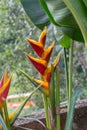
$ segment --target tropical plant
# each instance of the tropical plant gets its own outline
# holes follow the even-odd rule
[[[33,0],[33,2],[30,0],[21,0],[21,2],[27,14],[32,21],[36,26],[42,30],[45,26],[49,26],[48,27],[52,24],[53,24],[54,32],[55,35],[55,29],[57,33],[57,34],[61,32],[61,35],[56,35],[56,37],[57,39],[64,49],[65,63],[65,69],[66,85],[68,101],[68,110],[70,110],[72,95],[73,83],[72,85],[73,61],[73,55],[74,41],[84,42],[87,47],[87,12],[86,14],[87,6],[87,2],[84,0],[85,1],[76,0],[78,1],[72,0],[37,0]],[[33,63],[35,65],[34,59],[29,56],[28,55],[28,59],[30,59]],[[52,95],[53,93],[50,95],[51,99],[50,101],[53,101],[55,96]],[[69,52],[69,63],[68,61],[66,51],[67,53],[67,48]],[[52,81],[54,81],[54,71],[52,74]],[[55,112],[55,102],[53,106],[53,104],[51,104],[54,108],[52,108]],[[54,82],[51,83],[53,87],[55,86]],[[52,128],[52,129],[55,129],[54,124]],[[31,45],[31,40],[28,40],[30,43]],[[51,125],[49,127],[47,124],[49,130]],[[71,126],[68,128],[71,129]],[[54,120],[51,121],[55,122]],[[35,43],[34,41],[33,45]],[[41,44],[39,43],[38,43],[39,45]],[[50,92],[51,94],[51,89]],[[59,127],[58,129],[60,129]],[[56,91],[55,92],[56,94]]]
[[[9,115],[8,111],[6,99],[9,91],[10,85],[12,78],[12,74],[9,78],[8,75],[8,71],[6,70],[3,75],[0,81],[0,129],[2,130],[4,128],[6,130],[6,129],[11,130],[11,128],[14,122],[21,112],[23,108],[26,103],[31,97],[35,92],[36,91],[37,91],[39,87],[38,87],[33,91],[32,92],[23,102],[22,104],[11,113]]]
[[[55,87],[54,89],[54,82],[53,80],[51,84],[50,85],[50,81],[52,73],[55,73],[51,71],[54,71],[57,65],[57,64],[59,61],[60,54],[58,54],[58,55],[50,67],[50,65],[48,65],[49,60],[51,56],[52,51],[54,46],[54,42],[47,48],[45,48],[46,38],[46,27],[41,34],[39,38],[39,41],[38,42],[31,39],[27,38],[27,40],[31,45],[34,50],[40,58],[41,59],[34,58],[31,56],[27,54],[26,53],[27,58],[31,61],[40,74],[41,76],[41,78],[42,80],[33,79],[34,82],[41,85],[41,88],[44,92],[43,96],[44,98],[44,106],[46,114],[46,117],[47,129],[50,128],[51,125],[54,127],[50,129],[54,129],[55,124],[54,126],[55,119],[54,117],[56,112],[55,111],[55,101],[57,106],[58,104],[59,106],[59,96],[56,94],[55,96],[55,91],[59,92],[56,90],[60,89]],[[52,114],[51,117],[52,115],[52,119],[53,123],[52,121],[50,126],[50,122],[49,119],[48,110],[50,107],[51,109]],[[59,84],[59,80],[58,79],[58,83],[57,85]],[[49,108],[49,104],[51,105]],[[52,83],[52,87],[51,85]]]
[[[49,26],[52,22],[56,27],[58,27],[66,34],[74,40],[81,41],[85,41],[86,44],[86,23],[87,19],[86,14],[87,3],[84,1],[80,1],[66,0],[68,1],[62,0],[53,0],[55,1],[49,0],[33,0],[33,2],[30,0],[21,0],[21,2],[27,14],[34,24],[41,29],[45,26]],[[33,11],[33,10],[35,10],[35,14]],[[82,17],[83,19],[80,18]],[[37,16],[37,20],[36,18]],[[32,14],[31,12],[32,11]]]
[[[56,66],[59,61],[60,57],[60,52],[54,61],[51,66],[47,64],[51,55],[54,45],[54,43],[51,44],[50,47],[46,48],[43,46],[45,46],[46,36],[46,27],[42,32],[40,36],[38,41],[33,40],[29,38],[27,38],[27,42],[31,45],[33,49],[40,58],[38,59],[33,57],[26,53],[25,54],[28,60],[31,61],[31,62],[40,74],[41,76],[41,80],[37,79],[34,78],[29,75],[20,69],[17,69],[33,83],[35,87],[39,84],[40,86],[41,84],[40,88],[39,88],[43,95],[44,99],[44,107],[46,118],[46,129],[49,130],[59,130],[61,129],[60,122],[60,69],[57,67]],[[70,95],[70,97],[69,101],[67,105],[68,110],[66,123],[65,130],[70,130],[72,128],[72,124],[74,111],[75,104],[78,97],[84,93],[83,90],[85,89],[82,89],[79,88],[74,91],[73,95],[71,91]],[[50,113],[49,115],[49,111],[50,109]],[[67,92],[68,94],[70,93],[68,92]]]
[[[22,105],[13,112],[10,114],[8,114],[6,99],[10,85],[11,80],[12,76],[11,75],[8,79],[7,70],[4,74],[1,80],[0,81],[0,86],[1,90],[0,91],[1,95],[0,100],[0,113],[2,118],[0,118],[1,123],[1,127],[3,126],[4,129],[6,129],[4,122],[6,123],[8,129],[10,130],[11,125],[12,125],[17,117],[20,113],[22,109],[26,102],[30,99],[31,95],[39,89],[42,93],[44,98],[44,105],[46,117],[46,126],[47,130],[51,130],[49,129],[56,130],[60,130],[60,77],[60,69],[56,67],[59,60],[60,55],[59,53],[56,59],[52,64],[53,65],[48,65],[49,60],[53,49],[54,47],[54,43],[47,48],[45,48],[46,32],[46,28],[43,30],[43,29],[46,25],[48,28],[52,27],[54,34],[55,37],[62,46],[64,51],[65,63],[65,69],[66,87],[67,91],[68,107],[67,121],[66,122],[65,130],[70,130],[72,127],[72,122],[74,110],[75,102],[77,98],[81,93],[82,90],[78,89],[76,92],[72,93],[73,86],[72,82],[73,68],[73,56],[74,40],[85,43],[85,44],[87,48],[87,12],[86,14],[87,6],[87,2],[84,0],[83,1],[79,0],[32,0],[21,0],[21,2],[25,10],[29,17],[35,25],[43,31],[41,34],[39,38],[38,42],[29,38],[27,38],[27,40],[30,44],[38,56],[39,57],[38,59],[31,56],[27,52],[26,55],[27,59],[31,61],[40,74],[40,79],[36,79],[30,76],[21,70],[19,69],[33,84],[37,87],[39,83],[40,86],[34,90],[28,98],[24,101]],[[14,31],[10,33],[13,40],[15,43],[15,37],[18,35],[14,35]],[[4,44],[7,40],[9,43],[9,37],[8,35],[5,39],[4,37]],[[27,35],[23,33],[25,35],[23,35],[19,37],[18,38],[16,42],[21,39],[22,36],[24,37],[23,38]],[[10,21],[12,24],[12,29],[14,24],[12,21],[10,17],[8,17]],[[68,49],[69,57],[69,62],[67,56],[67,51]],[[22,23],[20,25],[25,25],[27,24]],[[13,9],[13,12],[18,10]],[[20,30],[20,26],[17,26],[19,29]],[[12,3],[8,4],[12,6]],[[26,47],[22,49],[26,50]],[[55,112],[57,108],[58,112]],[[49,113],[49,109],[50,111],[50,116]],[[8,51],[7,54],[9,54]]]

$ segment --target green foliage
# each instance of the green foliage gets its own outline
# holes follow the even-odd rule
[[[56,40],[58,41],[60,45],[61,45],[65,48],[69,48],[70,46],[71,39],[66,35],[62,32],[62,29],[61,31],[59,27],[54,27],[54,32]]]
[[[49,0],[50,1],[46,0],[44,3],[44,0],[40,0],[41,4],[49,17],[50,20],[54,25],[59,26],[62,31],[74,40],[81,41],[83,41],[82,35],[80,30],[74,18],[73,17],[73,16],[65,4],[62,0],[53,0],[55,1]]]
[[[86,8],[87,2],[86,1],[84,2],[80,0],[73,0],[75,1],[71,0],[64,0],[64,2],[67,6],[71,12],[75,19],[80,29],[84,39],[86,45],[87,47],[87,6]]]
[[[42,29],[42,23],[44,27],[45,24],[45,26],[51,24],[51,22],[55,25],[59,27],[64,33],[75,40],[82,42],[83,40],[83,38],[80,30],[74,18],[69,10],[66,6],[64,2],[61,0],[57,1],[57,0],[54,1],[50,0],[51,1],[45,0],[47,1],[40,0],[42,6],[43,6],[44,10],[42,8],[39,4],[39,2],[38,2],[39,0],[37,0],[37,5],[35,0],[34,2],[33,0],[33,6],[30,5],[32,5],[30,0],[25,0],[27,1],[21,0],[21,1],[26,12],[31,19],[34,24],[38,27]],[[31,14],[30,12],[30,8],[32,11],[33,9],[36,10],[35,13]],[[39,11],[40,13],[40,14],[38,17],[38,13]],[[50,23],[46,21],[49,21],[50,19]],[[37,19],[35,18],[36,16],[37,18]],[[38,10],[38,12],[36,11]],[[46,14],[47,12],[47,16]]]
[[[1,115],[0,116],[0,126],[1,124],[4,130],[8,130],[3,119]]]
[[[29,102],[29,100],[32,96],[40,87],[39,85],[37,88],[33,90],[30,94],[23,102],[19,107],[20,108],[16,108],[18,109],[14,111],[16,111],[15,115],[11,121],[11,126],[13,124],[23,109],[25,105],[27,102],[28,100]]]
[[[65,126],[65,130],[71,130],[72,128],[72,124],[74,112],[74,108],[75,108],[76,101],[79,97],[79,95],[80,97],[83,93],[82,89],[78,88],[79,89],[76,89],[71,98],[70,106],[67,114],[67,117]]]
[[[49,20],[44,11],[43,10],[43,9],[40,5],[39,0],[32,0],[34,1],[30,0],[21,0],[21,2],[26,12],[29,17],[33,22],[35,25],[41,29],[45,28],[43,27],[49,25]]]
[[[32,89],[32,84],[21,74],[14,69],[13,68],[12,66],[15,66],[23,70],[27,73],[32,76],[38,77],[38,75],[34,68],[32,70],[32,65],[26,60],[24,52],[26,52],[32,55],[34,55],[31,48],[24,38],[29,37],[30,37],[34,39],[37,39],[39,34],[40,34],[40,30],[34,26],[32,22],[37,22],[35,24],[35,25],[42,29],[45,26],[50,24],[50,21],[48,17],[42,8],[38,3],[39,3],[39,0],[33,0],[33,2],[31,1],[32,2],[34,6],[32,6],[29,4],[25,4],[24,7],[25,5],[24,9],[27,5],[30,6],[31,6],[32,10],[35,10],[31,12],[33,13],[32,18],[31,16],[32,23],[25,13],[23,8],[19,1],[20,0],[1,0],[0,3],[0,50],[0,77],[1,77],[3,70],[7,68],[11,74],[12,71],[13,73],[13,78],[12,83],[9,94],[23,93],[30,92]],[[86,76],[87,78],[86,69],[86,65],[84,61],[82,61],[82,59],[85,60],[85,58],[78,56],[80,51],[81,55],[83,51],[85,54],[85,52],[83,48],[85,46],[81,45],[81,47],[77,42],[77,46],[75,46],[74,51],[74,60],[73,64],[74,68],[73,70],[74,74],[73,79],[74,82],[73,83],[74,88],[78,86],[82,87],[87,85]],[[70,29],[66,31],[66,29],[65,27],[55,26],[57,32],[54,36],[54,25],[51,29],[51,26],[48,31],[49,33],[47,37],[47,39],[48,45],[51,41],[56,40],[55,46],[54,50],[53,55],[57,55],[58,52],[61,48],[61,46],[59,45],[61,41],[61,36],[64,40],[62,41],[67,41],[65,40],[67,39],[63,38],[64,34],[61,29],[65,30],[66,34],[69,34]],[[63,57],[63,51],[61,54],[60,65],[59,65],[61,72],[60,71],[61,75],[60,77],[61,79],[61,95],[60,99],[61,101],[65,101],[67,98],[65,93],[66,91],[65,85],[65,81]],[[41,93],[39,92],[33,97],[33,101],[36,103],[36,107],[33,109],[36,110],[43,107],[41,96]],[[22,4],[30,1],[31,0],[21,0]],[[63,46],[67,48],[70,45],[65,42]],[[68,52],[68,48],[67,50],[67,60],[69,55]],[[59,31],[60,29],[61,31],[60,37],[59,35],[58,37]],[[81,35],[76,36],[82,39],[82,38]],[[38,17],[38,12],[41,13]],[[36,3],[37,6],[34,5],[36,1],[37,5]],[[41,10],[43,11],[39,11],[39,7]],[[86,6],[86,4],[85,0],[84,0],[85,4]],[[34,19],[34,14],[36,19]],[[28,6],[27,9],[29,9]],[[36,9],[37,11],[37,12],[35,11]],[[54,57],[55,56],[51,57],[54,58]],[[43,14],[45,15],[40,15]],[[58,40],[56,39],[59,38]]]

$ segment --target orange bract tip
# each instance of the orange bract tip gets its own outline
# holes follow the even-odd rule
[[[2,105],[2,99],[5,98],[6,100],[10,86],[11,81],[12,77],[12,74],[8,79],[8,71],[6,70],[3,75],[2,79],[0,81],[0,108]]]
[[[1,80],[0,81],[0,86],[1,88],[6,81],[8,77],[8,71],[6,70],[3,75]]]
[[[34,40],[28,38],[25,40],[27,40],[29,44],[30,42],[30,44],[34,50],[37,54],[39,56],[41,56],[43,51],[43,44],[39,42],[37,42]]]
[[[53,64],[54,68],[56,67],[60,59],[60,53],[59,53],[56,58],[52,64]]]
[[[8,72],[7,69],[4,73],[3,78],[3,85],[5,83],[8,78]]]
[[[46,27],[45,27],[41,34],[39,38],[39,42],[43,44],[43,47],[45,45],[46,37]]]
[[[46,61],[41,59],[37,59],[27,54],[26,55],[27,57],[32,63],[35,67],[40,73],[42,76],[47,66],[47,62]]]
[[[41,59],[43,59],[47,61],[48,63],[52,52],[52,51],[54,47],[54,41],[49,47],[45,49],[41,56]]]
[[[35,82],[39,85],[43,86],[43,87],[48,89],[48,82],[40,80],[34,79]]]
[[[0,94],[1,98],[6,98],[8,94],[9,89],[12,77],[12,74],[9,78],[8,80],[7,78],[7,80],[0,89]]]
[[[40,84],[43,91],[44,91],[46,95],[49,95],[49,83],[45,81],[34,79],[34,80],[39,86]]]

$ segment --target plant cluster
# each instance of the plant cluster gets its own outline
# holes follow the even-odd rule
[[[74,40],[82,42],[86,43],[85,44],[86,49],[87,47],[87,12],[86,14],[87,7],[87,3],[85,0],[81,1],[77,0],[53,0],[55,1],[49,0],[50,1],[46,0],[47,1],[41,0],[36,0],[32,2],[32,0],[26,1],[28,0],[21,0],[21,2],[26,12],[34,24],[42,30],[43,30],[40,36],[38,41],[33,40],[29,38],[26,39],[29,44],[30,44],[37,56],[37,59],[29,55],[31,54],[25,53],[25,54],[27,58],[34,66],[39,73],[40,75],[40,79],[37,79],[24,72],[23,70],[19,69],[17,70],[19,71],[32,82],[32,84],[36,87],[34,91],[30,94],[28,98],[25,99],[21,106],[14,111],[10,114],[8,114],[8,112],[6,100],[10,86],[11,78],[12,80],[12,74],[8,79],[8,73],[6,70],[1,79],[0,82],[0,118],[1,126],[0,124],[1,129],[10,130],[12,125],[22,110],[25,104],[35,92],[39,89],[41,92],[43,96],[44,102],[44,107],[46,118],[46,129],[49,130],[59,130],[61,129],[60,120],[60,87],[61,89],[60,82],[60,74],[61,76],[59,65],[58,66],[60,57],[61,51],[57,54],[57,56],[54,61],[49,66],[49,59],[50,61],[52,51],[54,47],[54,41],[49,47],[45,48],[46,38],[47,31],[45,26],[51,26],[51,24],[55,25],[55,27],[57,31],[61,30],[62,31],[62,35],[63,36],[59,37],[59,41],[64,51],[65,63],[64,61],[65,66],[65,70],[67,101],[67,117],[66,121],[65,130],[71,130],[72,128],[73,117],[74,113],[75,103],[77,99],[80,95],[84,93],[84,88],[82,89],[79,88],[73,92],[73,86],[72,82],[73,78],[73,58]],[[69,59],[67,59],[67,49],[69,54]],[[36,11],[32,11],[30,10],[35,10]],[[39,8],[39,13],[38,11]]]

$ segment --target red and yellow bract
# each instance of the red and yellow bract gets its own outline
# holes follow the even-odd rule
[[[8,71],[6,70],[3,75],[0,81],[0,107],[2,107],[2,100],[7,98],[8,93],[11,81],[12,77],[12,74],[8,79]]]
[[[39,59],[33,57],[28,54],[26,54],[27,59],[31,61],[34,66],[41,75],[41,79],[43,80],[39,80],[35,79],[34,80],[37,84],[41,85],[41,87],[44,91],[46,94],[47,95],[49,95],[50,91],[50,87],[49,87],[51,76],[52,66],[50,65],[48,65],[48,63],[50,59],[52,51],[54,47],[54,42],[47,48],[45,48],[46,36],[46,27],[42,32],[40,36],[38,41],[33,40],[29,38],[27,38],[28,43],[31,45],[33,49],[39,57]],[[60,55],[59,53],[58,55],[52,64],[54,68],[55,68],[59,61]]]

